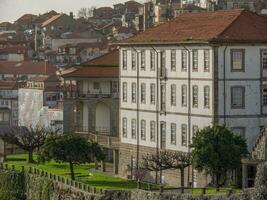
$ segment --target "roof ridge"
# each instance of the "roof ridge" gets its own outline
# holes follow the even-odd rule
[[[240,14],[237,16],[236,17],[223,31],[219,34],[218,34],[216,38],[213,39],[216,39],[220,37],[220,36],[230,29],[235,22],[240,18],[240,15],[241,17],[243,13],[247,11],[244,9],[238,9],[241,10]]]

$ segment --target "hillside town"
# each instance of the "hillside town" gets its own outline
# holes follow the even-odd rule
[[[61,13],[53,9],[39,14],[26,13],[13,22],[4,22],[0,20],[0,179],[2,171],[21,168],[25,171],[52,180],[56,192],[50,191],[50,197],[17,197],[13,200],[40,199],[103,199],[100,195],[111,195],[112,191],[130,191],[137,189],[137,193],[114,195],[110,199],[140,200],[145,199],[188,199],[184,197],[169,196],[187,193],[194,196],[194,189],[203,195],[208,194],[209,189],[216,193],[219,189],[228,191],[227,195],[236,195],[232,199],[243,199],[242,192],[247,195],[246,199],[267,199],[267,188],[255,193],[258,183],[261,166],[265,166],[265,184],[267,168],[267,0],[156,0],[138,1],[130,0],[110,6],[98,7],[88,0],[88,6],[69,13]],[[0,199],[9,200],[7,193],[1,194],[5,184],[0,180]],[[70,172],[60,173],[59,168],[65,163],[70,164]],[[71,197],[61,193],[71,187],[75,194]],[[89,179],[95,176],[103,178],[100,180]],[[29,155],[28,161],[18,163]],[[52,171],[42,171],[49,169],[43,166],[49,166]],[[65,147],[68,155],[63,156]],[[255,197],[256,193],[261,194],[260,198]],[[90,147],[83,146],[87,142]],[[86,162],[89,167],[85,170]],[[70,143],[72,139],[77,143]]]

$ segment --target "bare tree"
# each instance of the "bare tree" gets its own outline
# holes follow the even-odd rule
[[[80,11],[79,9],[77,15],[80,19],[81,18],[87,19],[93,16],[94,9],[97,7],[94,6],[92,6],[88,8],[80,8]]]
[[[29,164],[34,162],[33,156],[33,152],[44,144],[45,140],[50,133],[52,133],[51,131],[43,127],[39,126],[35,126],[35,127],[31,126],[28,128],[24,126],[18,126],[14,127],[10,127],[2,128],[0,130],[0,138],[7,143],[15,145],[24,150],[28,152],[28,160]]]
[[[180,152],[174,151],[162,151],[157,155],[149,155],[149,154],[143,157],[142,167],[150,171],[157,171],[155,172],[163,171],[169,169],[179,169],[181,173],[181,186],[183,189],[184,185],[184,172],[185,168],[191,165],[191,154],[187,153]]]

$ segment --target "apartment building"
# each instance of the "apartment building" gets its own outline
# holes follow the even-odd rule
[[[148,30],[134,37],[128,39],[120,43],[120,137],[121,141],[120,150],[119,170],[122,176],[131,176],[134,169],[140,167],[143,154],[155,154],[161,150],[191,152],[190,145],[192,137],[197,130],[213,124],[224,124],[236,133],[245,137],[250,151],[262,127],[267,124],[267,84],[266,80],[267,72],[267,23],[266,18],[251,12],[237,9],[225,11],[198,13],[186,13],[168,22]],[[187,185],[204,186],[207,182],[206,177],[189,167],[187,171]],[[163,172],[157,175],[162,182],[177,186],[179,182],[179,171],[172,170]],[[155,180],[155,174],[152,173],[145,178],[149,180]]]
[[[64,94],[64,132],[74,132],[91,140],[93,140],[104,146],[108,155],[107,158],[114,163],[113,169],[116,175],[118,172],[118,167],[119,131],[118,129],[119,119],[119,53],[118,49],[106,54],[92,60],[82,66],[71,72],[63,75],[65,85]]]

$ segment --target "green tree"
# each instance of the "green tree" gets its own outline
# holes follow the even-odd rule
[[[104,159],[105,155],[101,146],[93,141],[89,142],[85,139],[75,134],[63,134],[49,137],[38,153],[38,158],[40,162],[50,161],[52,159],[59,163],[63,162],[67,162],[69,163],[71,178],[73,180],[75,180],[74,164],[80,164],[90,162],[94,159],[100,161]]]
[[[192,149],[193,166],[198,170],[203,171],[203,170],[211,176],[215,182],[217,189],[225,184],[227,177],[227,171],[236,169],[240,166],[241,158],[242,154],[247,154],[247,147],[245,139],[240,136],[234,134],[228,129],[224,126],[214,125],[203,129],[198,131],[196,135],[193,138]]]

